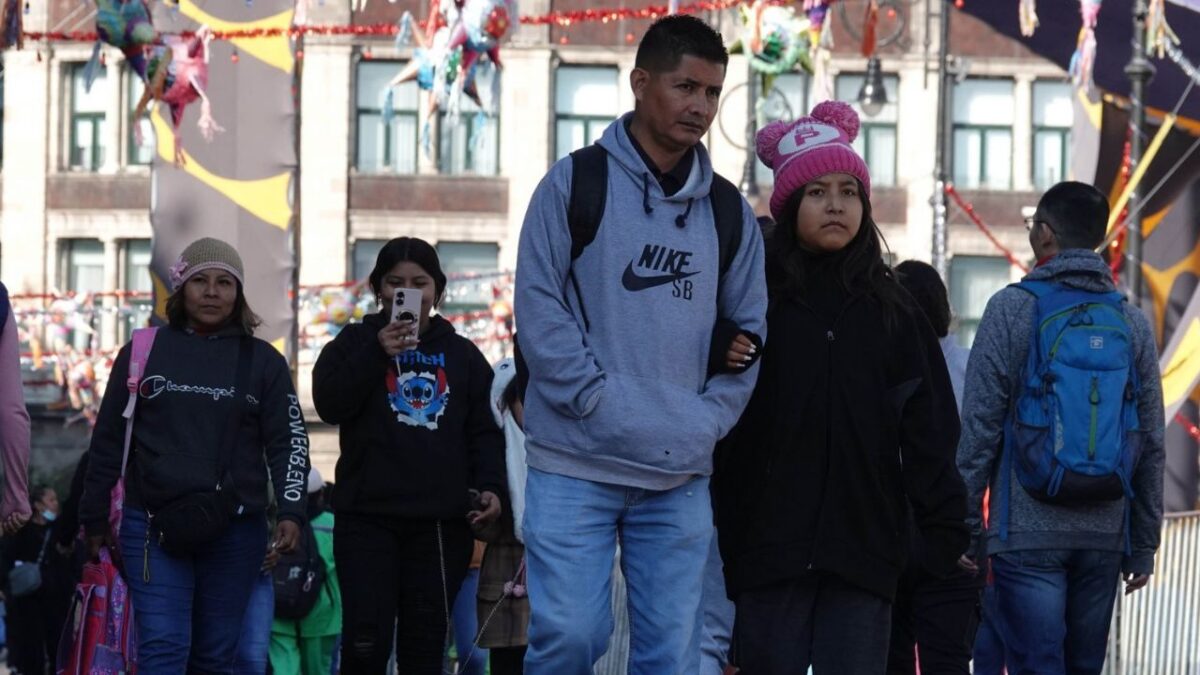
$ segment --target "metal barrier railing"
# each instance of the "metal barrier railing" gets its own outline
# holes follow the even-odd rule
[[[1200,675],[1200,511],[1166,515],[1164,522],[1161,544],[1156,559],[1155,571],[1148,587],[1129,596],[1118,594],[1104,675]]]

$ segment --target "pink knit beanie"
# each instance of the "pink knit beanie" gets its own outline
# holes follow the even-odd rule
[[[826,101],[817,105],[810,115],[791,122],[777,121],[769,124],[758,132],[756,142],[758,155],[765,165],[774,170],[774,191],[770,200],[770,209],[774,218],[779,222],[785,204],[792,195],[806,184],[824,175],[843,172],[858,179],[870,197],[870,177],[867,165],[851,146],[861,128],[858,116],[850,105],[839,101]]]

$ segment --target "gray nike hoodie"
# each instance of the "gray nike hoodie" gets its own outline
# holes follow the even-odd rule
[[[962,409],[962,431],[956,462],[968,490],[968,524],[974,536],[981,536],[983,491],[991,485],[990,520],[996,521],[1000,491],[1007,488],[1000,475],[1003,428],[1026,362],[1035,310],[1033,295],[1009,286],[991,298],[984,313],[969,356]],[[1164,415],[1160,374],[1154,335],[1144,314],[1127,303],[1124,310],[1133,335],[1134,357],[1141,384],[1137,407],[1142,436],[1142,454],[1131,483],[1135,494],[1131,506],[1131,552],[1122,563],[1124,573],[1151,574],[1162,522],[1163,445]],[[1079,507],[1052,505],[1036,500],[1023,489],[1013,473],[1007,483],[1010,496],[1008,541],[1001,540],[995,527],[987,531],[988,555],[1009,551],[1045,549],[1075,549],[1125,552],[1124,523],[1125,500]],[[1090,291],[1107,292],[1114,290],[1110,269],[1100,256],[1087,250],[1073,249],[1064,251],[1026,275],[1025,279],[1051,281]]]
[[[657,490],[675,488],[694,476],[711,474],[713,446],[733,427],[749,399],[757,377],[757,363],[744,373],[707,376],[710,343],[717,318],[730,320],[744,330],[765,338],[766,294],[762,239],[752,210],[744,202],[741,244],[720,284],[717,234],[708,195],[714,174],[705,148],[697,144],[690,176],[681,190],[667,198],[632,144],[622,118],[610,125],[599,142],[609,154],[606,210],[595,239],[573,263],[567,216],[572,170],[570,157],[556,163],[535,190],[521,231],[516,278],[515,315],[531,377],[525,402],[528,465],[538,470],[592,481]]]

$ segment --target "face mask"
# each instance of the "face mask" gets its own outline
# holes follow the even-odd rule
[[[53,522],[57,519],[57,514],[49,510],[44,510],[42,513],[43,518],[48,522]]]

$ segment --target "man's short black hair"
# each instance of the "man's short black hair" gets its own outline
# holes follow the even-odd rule
[[[1108,201],[1102,192],[1093,186],[1082,182],[1069,181],[1056,184],[1044,193],[1037,207],[1037,217],[1046,220],[1056,236],[1060,249],[1094,249],[1100,245],[1105,237],[1110,211]]]
[[[727,67],[729,57],[720,34],[705,22],[691,15],[673,14],[662,18],[653,23],[642,38],[636,56],[635,67],[654,73],[668,72],[677,68],[684,55],[690,55]]]

